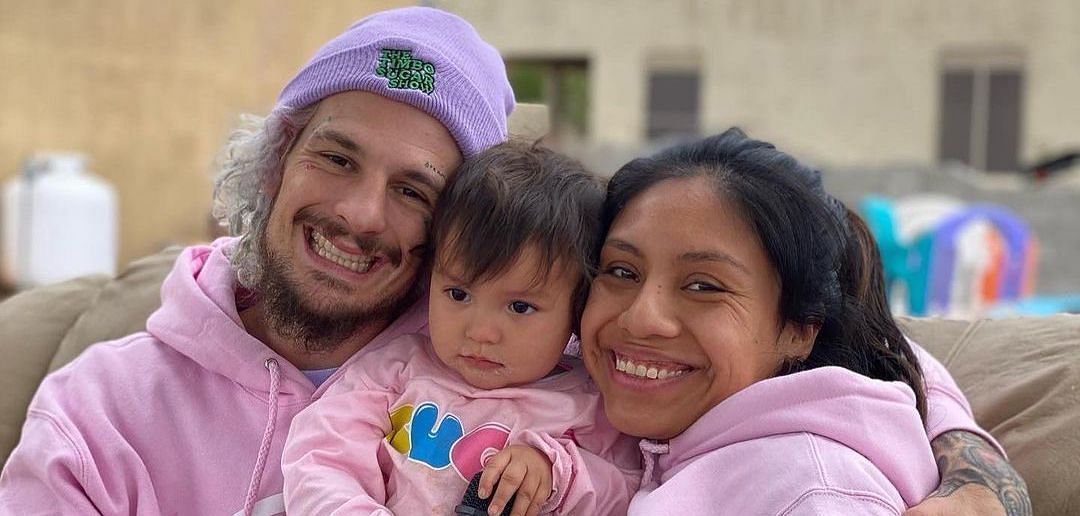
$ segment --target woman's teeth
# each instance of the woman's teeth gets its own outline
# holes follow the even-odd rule
[[[336,247],[327,239],[316,231],[312,230],[311,235],[311,245],[313,250],[320,256],[341,266],[360,273],[368,272],[375,261],[374,256],[359,256],[350,254],[340,250]]]
[[[672,371],[665,368],[658,368],[655,366],[649,366],[642,364],[636,364],[632,361],[628,359],[623,359],[616,357],[616,370],[632,376],[648,379],[666,379],[680,376],[689,371],[686,369],[679,369]]]

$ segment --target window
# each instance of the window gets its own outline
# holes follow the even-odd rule
[[[586,60],[555,60],[515,59],[506,61],[508,76],[518,102],[542,103],[548,106],[551,119],[551,137],[557,139],[567,137],[581,140],[587,133],[588,93],[588,66]]]
[[[700,131],[699,120],[700,77],[697,71],[659,70],[650,73],[648,87],[648,118],[647,135],[649,139],[695,135]]]
[[[981,170],[1000,171],[1014,171],[1019,169],[1019,148],[1021,132],[1021,108],[1023,81],[1022,60],[1018,52],[998,52],[994,53],[965,52],[947,55],[944,63],[941,86],[941,114],[939,144],[939,158],[942,162],[959,161]]]

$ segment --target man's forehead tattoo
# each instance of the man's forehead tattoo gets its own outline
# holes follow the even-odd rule
[[[442,177],[445,181],[446,177],[438,168],[433,165],[428,161],[427,160],[424,164],[425,168],[432,171],[441,177]]]

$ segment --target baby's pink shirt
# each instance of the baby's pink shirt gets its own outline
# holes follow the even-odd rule
[[[347,369],[320,399],[294,418],[283,453],[286,510],[291,514],[453,514],[471,478],[491,456],[509,444],[529,444],[547,455],[552,464],[553,490],[543,509],[563,514],[623,514],[640,480],[640,453],[636,439],[621,435],[605,418],[599,393],[579,360],[567,357],[559,364],[564,371],[525,386],[486,390],[470,386],[436,358],[425,335],[409,334],[368,352],[362,361]]]

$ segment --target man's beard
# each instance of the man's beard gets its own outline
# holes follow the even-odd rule
[[[371,305],[342,310],[318,311],[305,301],[294,278],[295,271],[288,259],[274,252],[269,246],[264,234],[260,255],[262,276],[258,290],[265,309],[266,321],[272,330],[282,337],[293,340],[308,353],[315,354],[331,353],[340,347],[350,338],[368,328],[388,323],[419,299],[423,292],[421,282],[413,281],[409,287],[400,292],[393,293]],[[313,273],[318,277],[334,281],[320,273]],[[325,288],[332,291],[335,287],[328,284]]]

